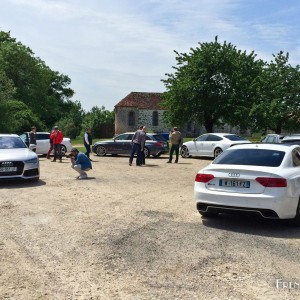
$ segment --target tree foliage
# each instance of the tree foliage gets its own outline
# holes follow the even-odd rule
[[[6,82],[6,86],[11,85],[14,92],[9,92],[9,99],[16,101],[12,103],[22,102],[24,105],[18,107],[23,109],[26,107],[32,117],[28,122],[36,121],[35,125],[39,125],[39,129],[49,129],[56,123],[66,115],[68,107],[74,92],[69,86],[71,82],[69,77],[52,70],[39,58],[35,56],[31,49],[23,45],[10,36],[10,33],[0,31],[0,74],[2,82]],[[23,126],[21,123],[13,121],[16,124],[11,127],[16,132],[23,131]],[[5,91],[1,85],[0,94],[7,93],[7,87]],[[0,127],[0,131],[7,131],[9,126],[4,127]],[[5,104],[4,109],[9,110],[9,107]],[[16,128],[17,124],[19,124],[20,128]],[[5,115],[9,115],[8,110]]]
[[[114,112],[111,112],[105,109],[104,105],[100,108],[96,106],[95,106],[85,115],[84,122],[84,129],[88,127],[92,129],[92,135],[96,137],[101,137],[101,133],[103,132],[103,127],[112,126],[114,122]]]
[[[250,114],[256,122],[256,127],[258,130],[271,129],[277,133],[281,133],[282,129],[289,129],[291,130],[299,128],[300,106],[300,66],[293,67],[288,63],[289,57],[288,53],[284,54],[282,51],[277,54],[277,56],[273,55],[274,59],[264,67],[261,74],[257,79],[255,83],[256,93],[256,101],[252,107]]]
[[[260,72],[260,66],[263,64],[261,60],[255,60],[256,56],[253,52],[249,54],[236,49],[236,47],[226,41],[222,44],[219,43],[216,37],[214,42],[208,43],[199,43],[199,47],[193,49],[192,47],[189,54],[176,52],[177,65],[173,74],[165,74],[168,78],[163,81],[167,90],[164,96],[164,106],[169,108],[166,116],[170,123],[177,124],[182,124],[188,121],[194,121],[204,125],[208,132],[213,132],[213,126],[218,124],[220,121],[234,123],[233,125],[239,125],[246,126],[250,108],[254,99],[250,87],[253,81]]]

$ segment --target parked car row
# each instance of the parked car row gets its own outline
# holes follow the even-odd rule
[[[134,132],[128,132],[118,135],[111,139],[97,142],[92,146],[92,151],[99,156],[104,156],[108,154],[111,154],[115,155],[120,154],[130,155],[132,146],[131,143]],[[154,133],[146,133],[146,140],[144,149],[144,153],[145,157],[150,157],[151,155],[154,157],[158,157],[162,154],[168,152],[169,148],[169,145],[165,138],[162,135]]]
[[[210,156],[215,158],[208,166],[200,170],[195,177],[194,194],[197,209],[203,217],[215,217],[222,213],[253,213],[268,219],[291,219],[296,224],[300,226],[300,135],[284,137],[280,143],[253,143],[234,134],[215,133],[213,134],[205,134],[189,142],[183,143],[182,149],[186,149],[182,153],[183,157],[198,156]],[[36,153],[30,150],[26,144],[28,134],[24,133],[21,137],[15,134],[0,134],[0,179],[22,179],[30,181],[38,181],[40,174],[38,153],[42,154],[46,153],[41,146],[44,140],[49,137],[46,133],[38,133],[40,143]],[[108,154],[130,154],[131,140],[134,133],[124,133],[110,140],[97,142],[93,145],[93,152],[100,156]],[[168,143],[161,135],[148,133],[145,148],[145,156],[157,156],[168,151],[169,147]],[[70,149],[68,143],[65,150]],[[44,148],[48,150],[49,143]]]
[[[30,141],[29,132],[25,132],[20,135],[21,138],[28,147],[32,149],[35,148],[37,149],[34,151],[38,154],[42,155],[46,155],[47,154],[50,147],[50,133],[48,132],[37,132],[36,135],[36,147],[32,145],[30,145]],[[61,142],[62,155],[64,156],[66,153],[71,151],[72,145],[70,138],[64,137],[62,143]]]
[[[288,144],[292,143],[300,145],[300,134],[291,134],[287,135],[279,134],[268,134],[260,141],[263,143],[288,143]]]

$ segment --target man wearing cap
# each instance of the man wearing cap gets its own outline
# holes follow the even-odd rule
[[[174,128],[170,136],[170,141],[172,145],[170,151],[169,159],[167,163],[172,163],[172,161],[174,150],[176,155],[175,163],[178,163],[179,153],[179,149],[181,146],[183,141],[182,138],[181,133],[179,132],[177,127],[174,127]]]
[[[80,152],[79,152],[77,148],[72,148],[70,156],[72,165],[70,166],[80,174],[77,178],[78,179],[85,179],[88,177],[86,172],[92,169],[92,165],[90,160],[84,153]]]
[[[63,140],[63,135],[61,131],[59,130],[58,126],[55,126],[53,131],[52,131],[50,135],[50,139],[52,139],[53,143],[54,157],[52,161],[52,162],[56,162],[57,154],[60,162],[62,162],[62,157],[61,144]]]

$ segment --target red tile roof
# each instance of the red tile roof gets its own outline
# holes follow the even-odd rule
[[[161,101],[162,103],[162,99],[161,97],[162,93],[141,92],[132,92],[129,94],[117,104],[116,103],[115,107],[135,107],[141,109],[149,109],[154,110],[165,109],[160,106]]]

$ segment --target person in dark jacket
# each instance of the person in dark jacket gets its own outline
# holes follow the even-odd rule
[[[36,139],[37,141],[36,134],[36,128],[37,127],[33,126],[32,125],[31,130],[29,133],[29,144],[33,145],[31,144],[35,145],[35,149],[34,147],[33,151],[36,152],[36,146],[37,144]]]
[[[84,145],[86,149],[86,151],[85,155],[89,158],[90,158],[90,154],[91,150],[92,141],[91,128],[86,128],[86,131],[84,135]]]
[[[145,142],[146,138],[146,127],[144,126],[140,126],[140,127],[135,133],[132,139],[132,147],[131,154],[129,160],[129,166],[131,166],[133,161],[134,154],[137,153],[136,164],[138,166],[142,166],[143,162],[142,154],[143,155],[144,155],[143,151],[144,151]]]

